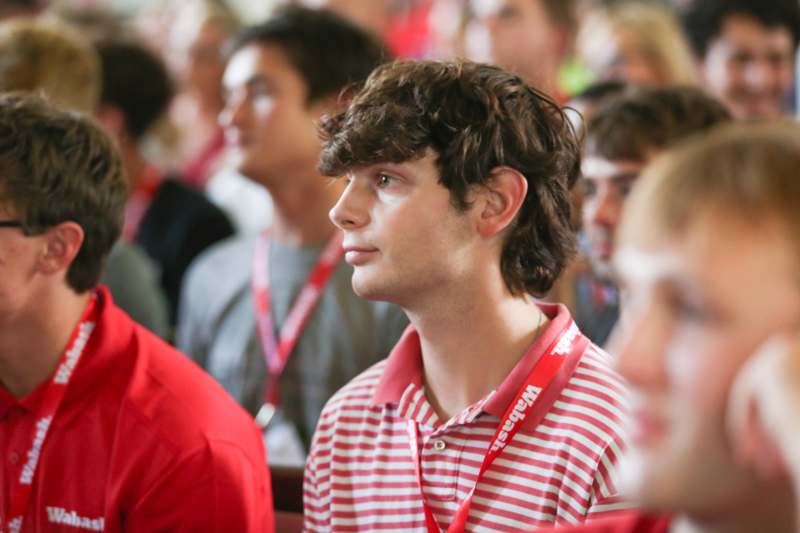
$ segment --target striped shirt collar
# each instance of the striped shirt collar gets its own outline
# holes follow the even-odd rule
[[[387,358],[386,366],[371,401],[371,405],[376,406],[391,403],[397,403],[399,417],[414,420],[421,425],[437,428],[441,423],[425,396],[423,382],[423,368],[419,333],[410,325]],[[509,404],[513,400],[526,378],[545,351],[569,324],[571,319],[570,313],[564,305],[537,303],[550,321],[543,333],[536,339],[499,387],[446,423],[446,427],[451,425],[468,423],[484,412],[499,418],[503,416]],[[576,353],[562,366],[552,386],[544,392],[538,407],[524,421],[522,427],[531,430],[536,427],[550,409],[579,362],[580,354]]]

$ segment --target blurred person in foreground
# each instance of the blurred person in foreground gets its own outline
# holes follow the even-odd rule
[[[772,120],[787,116],[791,112],[792,92],[795,81],[795,56],[800,36],[800,5],[797,0],[699,0],[692,3],[684,13],[683,22],[697,61],[703,86],[727,105],[737,119],[762,119]]]
[[[327,399],[351,378],[387,355],[408,322],[399,307],[358,299],[350,284],[352,269],[342,259],[341,234],[327,216],[343,188],[341,182],[333,183],[321,175],[317,167],[322,146],[315,126],[323,115],[338,112],[349,92],[386,58],[386,50],[373,36],[330,11],[290,7],[264,22],[244,29],[232,40],[224,80],[226,103],[221,119],[236,170],[272,194],[275,223],[260,235],[227,240],[202,255],[192,267],[183,290],[177,346],[210,372],[263,426],[271,462],[302,466],[319,416]]]
[[[43,94],[53,106],[85,113],[90,116],[94,114],[99,103],[101,78],[99,57],[89,42],[71,26],[53,20],[24,18],[0,22],[0,91],[22,91]],[[155,266],[139,248],[129,243],[117,242],[112,249],[101,277],[101,282],[108,286],[117,304],[135,320],[163,338],[168,336],[169,328],[166,298],[160,288]]]
[[[619,315],[619,293],[615,283],[611,261],[615,248],[615,237],[625,206],[627,196],[643,169],[665,149],[693,135],[707,130],[720,123],[731,119],[730,114],[722,103],[698,88],[688,87],[668,87],[664,88],[640,88],[611,101],[596,110],[587,127],[580,185],[582,192],[582,227],[586,254],[591,265],[591,274],[575,277],[575,319],[591,339],[600,345],[605,345]]]
[[[308,531],[344,530],[351,527],[389,531],[437,531],[441,528],[514,531],[538,525],[579,523],[624,507],[616,491],[616,459],[625,445],[621,425],[627,411],[623,384],[610,368],[611,358],[582,335],[564,306],[541,304],[534,299],[548,291],[575,249],[568,190],[579,175],[580,145],[565,112],[552,98],[526,84],[522,78],[494,66],[474,62],[396,62],[376,69],[346,111],[321,123],[325,142],[320,168],[329,176],[345,176],[345,190],[329,216],[344,232],[345,260],[354,267],[351,285],[361,297],[398,304],[412,323],[387,358],[356,377],[327,403],[315,434],[305,472],[305,521]]]
[[[134,322],[113,303],[110,293],[98,283],[102,267],[121,229],[127,189],[122,162],[109,137],[85,115],[58,110],[35,96],[8,93],[0,97],[0,454],[0,528],[4,531],[53,531],[72,528],[100,531],[272,531],[271,489],[261,439],[252,421],[216,383],[175,350]]]
[[[795,125],[728,125],[662,156],[641,178],[625,210],[615,260],[625,295],[623,322],[612,347],[619,359],[617,367],[634,389],[633,446],[623,461],[622,474],[624,491],[641,509],[639,513],[564,531],[607,533],[787,533],[797,531],[800,494],[800,333],[800,287],[798,277],[800,205],[800,129]]]

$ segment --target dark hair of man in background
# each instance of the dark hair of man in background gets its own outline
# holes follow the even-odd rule
[[[745,15],[753,18],[767,28],[786,27],[792,35],[795,49],[800,41],[800,4],[795,0],[695,0],[682,15],[684,29],[696,56],[701,58],[705,56],[708,46],[720,32],[725,19],[731,15]]]
[[[165,65],[159,58],[135,43],[105,40],[98,43],[97,48],[101,58],[102,72],[101,105],[111,105],[119,109],[124,116],[126,133],[134,140],[140,139],[165,113],[175,93],[173,83]]]
[[[280,48],[293,68],[299,73],[306,85],[308,102],[335,95],[366,79],[373,69],[390,58],[391,54],[378,39],[336,14],[326,10],[313,10],[297,7],[286,7],[265,22],[245,29],[233,37],[226,48],[228,57],[244,47],[251,45],[274,45]]]
[[[641,88],[626,96],[613,100],[597,111],[588,124],[588,131],[585,143],[585,153],[609,160],[644,161],[652,157],[654,151],[663,149],[697,132],[706,130],[719,123],[731,120],[730,113],[723,104],[700,89],[692,87]]]

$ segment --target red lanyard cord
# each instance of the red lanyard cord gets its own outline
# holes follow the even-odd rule
[[[564,328],[539,359],[504,414],[491,440],[474,485],[456,513],[452,522],[447,529],[447,533],[460,533],[465,531],[469,512],[476,488],[491,465],[513,439],[526,418],[538,407],[545,391],[552,386],[555,378],[565,361],[572,355],[585,349],[587,342],[582,336],[572,320]],[[414,420],[409,419],[407,423],[408,441],[415,467],[416,475],[424,509],[426,525],[429,533],[441,533],[439,526],[425,499],[423,488],[421,457],[418,444],[419,428]]]
[[[264,232],[258,237],[253,258],[252,289],[255,307],[256,324],[267,370],[267,382],[264,389],[264,402],[256,418],[258,425],[265,428],[272,416],[278,403],[278,390],[277,383],[306,324],[317,304],[330,277],[343,256],[342,242],[343,234],[337,230],[326,245],[288,314],[277,338],[272,313],[271,290],[269,276],[269,259],[270,241],[268,232]]]
[[[34,417],[36,421],[32,430],[30,438],[31,446],[24,456],[26,460],[19,477],[11,482],[11,501],[6,523],[0,522],[0,533],[13,533],[21,531],[24,514],[29,506],[34,480],[38,471],[39,460],[53,421],[57,415],[66,393],[69,384],[95,327],[97,319],[97,296],[92,294],[80,320],[72,332],[66,348],[60,358],[55,372],[44,390],[41,402]]]

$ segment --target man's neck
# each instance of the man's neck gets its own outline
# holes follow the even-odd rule
[[[0,381],[14,397],[21,398],[32,392],[53,373],[74,329],[83,313],[88,301],[89,293],[77,294],[66,287],[59,288],[47,294],[42,294],[31,300],[35,305],[12,316],[0,320]]]
[[[448,420],[484,397],[502,383],[545,327],[548,320],[531,299],[511,296],[500,281],[481,284],[469,283],[460,288],[449,288],[449,296],[437,297],[438,303],[419,310],[406,310],[412,323],[420,335],[424,372],[424,382],[428,399],[441,420]]]
[[[147,160],[143,157],[138,148],[132,141],[120,140],[119,143],[120,152],[131,192],[136,189],[140,182],[147,178],[150,166]]]
[[[321,244],[335,232],[335,227],[329,218],[329,211],[334,206],[342,191],[343,183],[330,180],[318,175],[314,175],[301,179],[286,180],[282,183],[268,186],[274,207],[272,231],[272,238],[284,245],[296,247]]]
[[[777,483],[771,487],[766,487],[755,496],[712,515],[701,516],[697,515],[685,515],[674,518],[670,533],[750,533],[754,532],[765,533],[792,533],[796,531],[796,520],[793,496],[790,490],[785,486]]]

